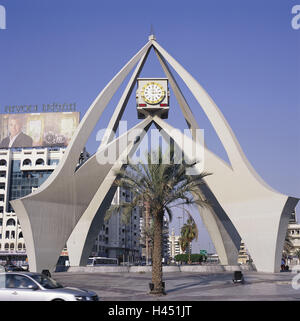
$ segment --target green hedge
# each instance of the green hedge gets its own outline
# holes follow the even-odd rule
[[[206,256],[205,256],[201,254],[191,254],[190,256],[192,264],[193,263],[199,263],[205,261],[206,261]],[[188,254],[179,254],[174,257],[175,261],[180,262],[188,263]]]

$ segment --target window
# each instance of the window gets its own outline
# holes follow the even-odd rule
[[[36,284],[31,280],[27,277],[22,275],[14,274],[6,274],[6,288],[35,288],[36,286]]]
[[[36,162],[35,166],[36,165],[44,165],[45,163],[43,159],[37,159]]]
[[[20,238],[18,239],[23,238],[23,236],[22,232],[20,232],[18,238]]]
[[[59,159],[49,159],[48,161],[48,165],[58,165],[59,161]]]
[[[9,233],[10,235],[9,231],[6,231],[5,238],[8,239],[9,239]],[[9,246],[7,243],[7,250]],[[5,246],[6,246],[6,245],[5,244]]]
[[[31,166],[32,164],[32,163],[30,159],[25,159],[23,162],[23,167],[24,165]]]
[[[6,160],[2,159],[0,161],[0,166],[6,166],[7,164]]]
[[[7,250],[9,249],[9,244],[7,243],[6,242],[4,247],[6,251]]]
[[[14,246],[15,247],[13,242],[12,244],[11,242],[10,246],[10,250],[14,250]]]
[[[16,224],[14,219],[11,218],[7,221],[6,226],[15,226]]]
[[[15,231],[11,231],[11,239],[14,239],[15,237]]]
[[[22,243],[18,243],[18,249],[19,251],[22,250]]]

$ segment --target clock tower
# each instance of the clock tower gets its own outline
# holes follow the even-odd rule
[[[168,78],[138,78],[137,81],[136,102],[138,115],[138,119],[144,119],[148,114],[152,115],[156,114],[164,119],[168,118],[169,104],[169,99]]]

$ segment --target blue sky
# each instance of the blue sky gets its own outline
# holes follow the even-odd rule
[[[8,105],[64,103],[76,102],[77,110],[83,115],[97,95],[130,58],[147,42],[151,23],[159,43],[193,75],[217,103],[236,135],[248,159],[262,178],[271,186],[281,192],[293,196],[300,196],[300,135],[299,131],[300,109],[300,49],[300,30],[295,30],[291,27],[292,7],[300,2],[290,0],[218,0],[154,1],[44,0],[0,0],[0,4],[6,7],[7,30],[0,30],[0,113]],[[179,81],[201,127],[205,129],[205,140],[208,147],[221,157],[227,159],[224,150],[208,120],[180,80]],[[105,128],[117,101],[117,96],[111,102],[87,143],[88,150],[93,153],[97,147],[96,136],[97,129]],[[152,52],[140,77],[164,77],[163,73]],[[169,121],[172,125],[182,129],[187,127],[173,96]],[[129,103],[123,118],[132,126],[137,122],[134,97]],[[199,222],[201,236],[197,246],[208,249],[209,240],[202,224]],[[174,225],[177,231],[178,220],[176,216]],[[123,87],[116,94],[120,96]]]

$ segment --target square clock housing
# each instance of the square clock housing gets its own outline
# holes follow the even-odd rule
[[[138,119],[142,119],[146,118],[148,114],[152,115],[156,114],[160,117],[164,119],[168,118],[169,104],[169,99],[168,78],[138,78],[137,81],[136,102],[138,115]]]

